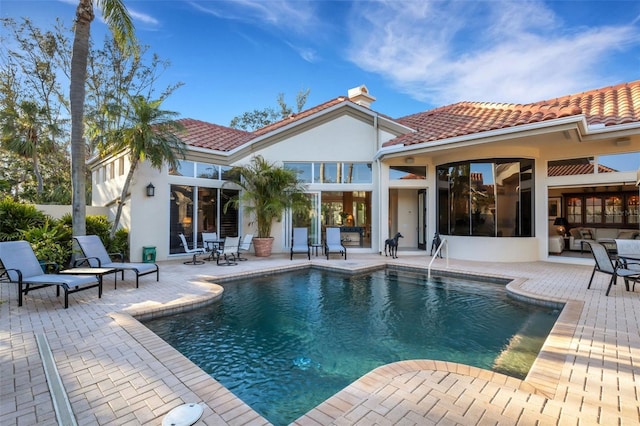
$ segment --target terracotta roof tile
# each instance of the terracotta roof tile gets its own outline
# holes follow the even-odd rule
[[[479,133],[485,131],[501,129],[577,115],[584,114],[588,124],[601,124],[609,126],[635,122],[640,122],[640,80],[554,99],[527,104],[512,104],[469,102],[462,102],[407,116],[396,120],[400,123],[416,130],[416,132],[404,135],[385,143],[384,146],[399,145],[410,145]]]
[[[187,145],[221,151],[229,151],[249,141],[255,137],[252,133],[232,128],[222,126],[193,119],[181,119],[177,120],[185,127],[185,132],[179,136]]]
[[[348,101],[347,97],[338,97],[316,106],[296,114],[292,114],[288,117],[254,131],[253,134],[257,136],[263,135],[270,132],[295,122],[336,105]]]

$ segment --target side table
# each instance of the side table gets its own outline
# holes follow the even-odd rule
[[[103,276],[110,273],[114,273],[118,270],[115,268],[102,268],[80,267],[59,271],[59,274],[78,275],[94,275],[97,277],[99,285],[99,298],[101,297],[102,293]],[[116,278],[117,280],[117,274],[114,274]]]

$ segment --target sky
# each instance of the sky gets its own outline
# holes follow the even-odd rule
[[[165,101],[162,108],[180,113],[181,118],[192,118],[223,125],[247,111],[277,106],[278,93],[284,93],[286,103],[295,107],[296,93],[310,88],[306,109],[347,93],[348,89],[364,85],[377,100],[371,105],[374,110],[395,118],[462,101],[520,103],[533,102],[640,79],[640,1],[578,1],[470,0],[434,1],[252,0],[122,0],[132,16],[139,42],[172,64],[162,76],[158,90],[179,82],[185,83]],[[78,0],[1,0],[0,16],[15,18],[28,17],[42,28],[51,28],[56,17],[69,26],[73,21]],[[93,39],[101,42],[107,29],[98,10],[91,28]]]

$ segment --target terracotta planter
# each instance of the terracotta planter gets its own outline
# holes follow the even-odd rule
[[[271,255],[274,238],[272,237],[262,238],[258,238],[254,237],[252,241],[254,246],[255,254],[256,257],[267,257]]]

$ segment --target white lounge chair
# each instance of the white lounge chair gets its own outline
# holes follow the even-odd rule
[[[95,235],[90,235],[86,236],[77,236],[73,237],[82,252],[84,257],[74,259],[74,267],[85,266],[96,268],[114,268],[117,277],[117,272],[121,271],[121,277],[124,281],[124,270],[132,270],[136,276],[136,288],[139,288],[139,277],[149,274],[156,273],[156,281],[159,281],[159,268],[157,264],[153,263],[135,263],[123,262],[123,255],[120,253],[113,253],[109,254],[105,248],[99,236]],[[115,281],[114,288],[117,288],[117,278]],[[118,258],[119,262],[113,260],[114,256]]]
[[[22,306],[23,300],[23,294],[27,294],[31,290],[52,286],[56,286],[57,297],[61,287],[64,291],[64,307],[68,309],[68,294],[98,286],[98,298],[102,296],[102,280],[93,275],[85,276],[50,274],[45,274],[40,263],[36,257],[30,244],[26,241],[0,242],[0,259],[5,270],[0,274],[0,278],[4,276],[8,277],[10,282],[18,283],[18,306]]]
[[[342,243],[340,233],[340,228],[335,227],[329,228],[329,226],[326,230],[325,241],[325,252],[328,261],[331,253],[339,253],[344,256],[345,260],[347,259],[347,252],[345,247]]]
[[[195,243],[193,248],[189,248],[185,235],[182,233],[178,233],[181,240],[182,245],[184,249],[185,253],[194,255],[192,261],[186,261],[182,263],[186,264],[190,264],[195,265],[203,264],[206,262],[199,260],[195,257],[199,254],[205,254],[205,248],[195,247]]]
[[[236,255],[238,251],[240,237],[226,237],[222,248],[218,250],[217,257],[217,265],[224,266],[228,266],[237,265],[236,260]],[[225,263],[220,263],[221,258],[224,258]]]
[[[307,227],[297,227],[292,229],[292,239],[290,257],[292,261],[294,253],[306,253],[310,261],[310,255],[311,249],[309,244],[308,231]]]

